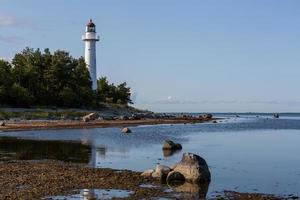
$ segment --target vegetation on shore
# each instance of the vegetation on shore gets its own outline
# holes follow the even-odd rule
[[[131,94],[130,89],[125,82],[118,85],[110,84],[105,76],[97,81],[98,89],[93,92],[91,85],[91,79],[84,60],[82,57],[77,59],[72,57],[67,51],[58,50],[52,53],[47,48],[42,52],[38,49],[32,49],[27,47],[21,52],[16,54],[10,63],[0,59],[0,105],[16,107],[34,107],[41,106],[46,107],[81,108],[99,108],[104,103],[110,103],[126,105],[132,102],[130,98]]]

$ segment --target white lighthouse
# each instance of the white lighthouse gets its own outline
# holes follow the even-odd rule
[[[93,23],[91,19],[87,24],[86,26],[86,30],[85,35],[82,36],[82,39],[85,43],[85,60],[87,67],[89,71],[92,82],[92,89],[95,90],[97,89],[97,85],[96,68],[96,42],[99,41],[99,36],[96,35],[96,27],[94,23]]]

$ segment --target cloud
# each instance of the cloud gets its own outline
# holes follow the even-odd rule
[[[34,30],[40,30],[40,27],[32,21],[25,18],[20,19],[15,16],[7,14],[0,14],[0,28],[3,27],[23,27],[28,28]]]
[[[172,96],[168,96],[167,98],[159,100],[153,102],[153,104],[197,104],[197,102],[188,100],[182,100],[174,99]]]
[[[18,24],[18,23],[15,17],[8,15],[0,14],[0,27],[7,26],[13,26],[17,24]]]
[[[0,34],[0,42],[2,42],[10,44],[20,44],[23,40],[23,39],[17,36],[1,36]]]

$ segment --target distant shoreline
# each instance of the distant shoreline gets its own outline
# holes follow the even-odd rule
[[[88,122],[85,122],[77,120],[22,120],[17,122],[11,121],[6,121],[4,126],[0,126],[0,131],[7,132],[15,131],[38,130],[62,129],[75,129],[96,128],[119,127],[119,128],[130,126],[148,125],[171,124],[185,124],[189,123],[192,124],[197,123],[212,122],[218,119],[214,118],[209,119],[195,118],[188,119],[182,118],[176,118],[174,119],[150,119],[128,120],[96,120]]]

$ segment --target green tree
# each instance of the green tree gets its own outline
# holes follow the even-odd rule
[[[12,72],[12,68],[10,64],[6,61],[2,60],[0,60],[0,104],[5,105],[3,104],[7,104],[8,106],[10,99],[9,92],[12,85],[14,81],[13,79]]]
[[[24,88],[17,83],[14,83],[11,88],[9,93],[10,97],[11,105],[13,105],[17,107],[27,107],[31,105],[32,101],[32,97],[26,88]]]

